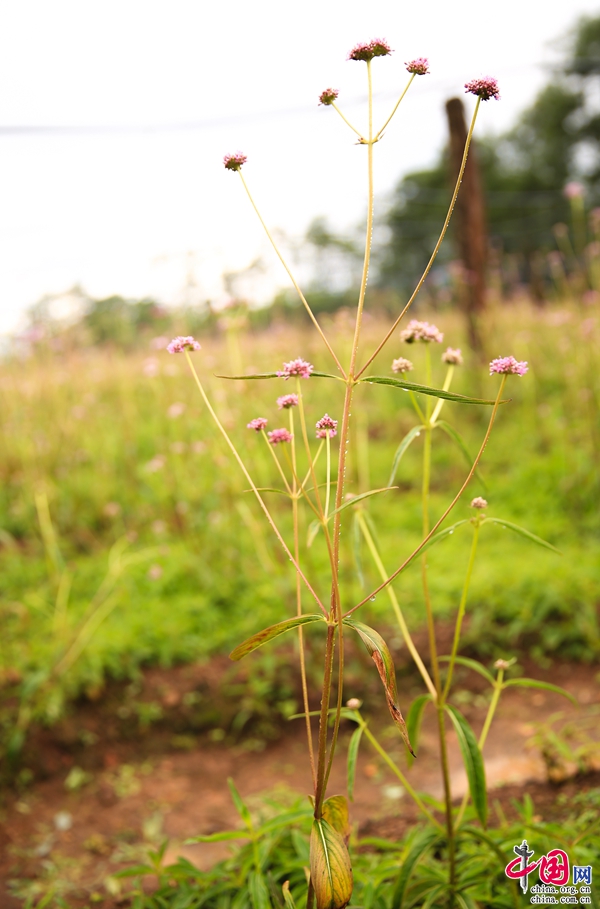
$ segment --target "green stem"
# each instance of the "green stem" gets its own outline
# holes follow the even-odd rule
[[[387,590],[390,600],[404,639],[408,649],[415,662],[426,685],[435,702],[437,698],[437,691],[412,639],[392,585],[388,585]],[[386,578],[387,574],[374,540],[365,521],[363,513],[359,510],[358,515],[359,525],[376,566],[382,578]]]
[[[374,141],[378,141],[382,136],[383,132],[390,122],[395,114],[400,104],[404,98],[408,91],[414,79],[416,74],[412,73],[410,78],[406,86],[392,111],[390,115],[378,132],[376,136]]]
[[[266,433],[264,429],[261,431],[261,435],[264,439],[266,444],[275,463],[282,479],[285,485],[287,491],[291,496],[291,489],[276,454],[275,455],[274,447],[269,441]]]
[[[335,103],[336,102],[331,102],[329,106],[333,107],[342,119],[359,138],[364,141],[362,134],[352,124],[346,117]]]
[[[331,453],[330,430],[326,430],[326,475],[327,479],[326,496],[324,513],[325,521],[327,519],[329,512],[330,488],[331,476]]]
[[[443,831],[443,827],[426,807],[420,797],[410,784],[407,779],[391,758],[370,731],[367,726],[363,722],[363,733],[388,766],[400,781],[417,806],[434,826]]]
[[[335,362],[337,367],[344,379],[346,378],[345,372],[338,358],[326,337],[317,320],[311,308],[294,277],[267,226],[260,213],[243,176],[241,169],[237,169],[245,190],[252,206],[275,252],[284,268],[309,316]]]
[[[359,378],[383,348],[390,338],[419,293],[427,277],[436,258],[446,233],[454,208],[466,166],[469,148],[471,143],[475,124],[481,99],[478,98],[466,140],[462,161],[449,207],[440,235],[427,265],[412,295],[402,311],[373,353],[356,375],[355,379]]]
[[[327,636],[322,694],[319,725],[317,772],[317,782],[315,792],[315,800],[314,817],[318,820],[322,815],[322,806],[324,799],[326,786],[325,773],[325,768],[327,748],[327,728],[334,656],[335,634],[335,625],[329,623],[327,631]]]
[[[445,399],[441,398],[437,401],[429,422],[432,427],[434,426],[445,403]],[[450,364],[448,368],[442,389],[444,391],[448,391],[450,387],[454,370],[454,365]]]
[[[327,612],[321,601],[290,551],[275,523],[265,503],[232,441],[221,423],[208,398],[188,352],[186,349],[185,355],[195,381],[207,408],[243,473],[250,485],[267,519],[285,552],[293,563],[295,568],[324,615],[327,616]]]
[[[480,527],[479,523],[476,523],[474,531],[469,561],[456,620],[452,649],[449,662],[448,671],[443,694],[443,700],[446,701],[451,685],[455,662],[459,644],[462,624],[465,612],[468,593],[476,554]]]

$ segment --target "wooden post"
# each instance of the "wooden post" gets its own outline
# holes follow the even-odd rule
[[[484,201],[476,151],[472,142],[454,214],[458,251],[464,268],[465,278],[464,299],[463,304],[467,321],[469,340],[474,350],[480,354],[484,351],[479,323],[485,305],[486,285],[486,268],[488,245]],[[458,176],[463,155],[467,134],[463,101],[459,98],[452,98],[446,104],[450,136],[450,163],[453,181]]]

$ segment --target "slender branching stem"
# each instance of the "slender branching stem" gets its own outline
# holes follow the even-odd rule
[[[269,442],[267,435],[264,429],[260,431],[262,436],[263,437],[273,459],[276,465],[280,475],[285,485],[287,491],[291,496],[292,491],[282,468],[279,460],[274,450],[274,446]]]
[[[324,514],[325,520],[327,520],[329,512],[330,491],[331,475],[331,447],[330,430],[326,429],[326,477],[327,479],[326,496]]]
[[[310,714],[310,707],[306,671],[305,652],[302,626],[298,626],[299,657],[303,703],[306,718],[306,728],[309,757],[314,790],[316,788],[316,774]],[[290,432],[292,436],[292,463],[294,476],[292,489],[293,491],[292,506],[294,537],[294,553],[295,559],[298,564],[300,560],[299,539],[298,492],[296,476],[296,455],[294,429],[293,408],[289,408]],[[299,576],[296,572],[296,595],[297,615],[302,616],[302,590]]]
[[[416,74],[412,73],[408,82],[391,113],[383,125],[376,134],[374,141],[378,141],[381,138],[384,131],[392,119],[414,80]]]
[[[475,525],[469,560],[457,616],[456,621],[452,648],[444,690],[443,699],[446,700],[451,686],[452,678],[460,639],[462,624],[465,612],[468,593],[477,549],[480,527],[478,522]]]
[[[333,107],[342,119],[357,136],[364,142],[364,140],[361,132],[355,128],[335,103],[331,101],[329,106]]]
[[[214,410],[206,393],[194,366],[188,351],[186,350],[185,355],[192,374],[206,406],[211,416],[226,442],[252,489],[269,523],[287,555],[293,563],[296,570],[323,613],[327,617],[327,612],[320,599],[301,569],[297,561],[293,556],[289,549],[246,467],[242,459]]]
[[[310,306],[284,258],[280,250],[262,217],[258,208],[251,194],[240,168],[238,170],[239,176],[253,208],[275,252],[288,275],[300,299],[319,334],[326,346],[343,378],[347,378],[345,372],[338,358],[320,326]]]
[[[436,258],[446,233],[454,208],[463,177],[473,133],[481,99],[478,97],[465,144],[461,165],[447,214],[440,234],[429,261],[411,297],[400,314],[375,350],[355,376],[356,380],[363,374],[388,341],[419,293],[427,277]]]
[[[377,752],[383,759],[400,781],[417,806],[433,825],[443,831],[443,827],[427,808],[420,797],[410,784],[405,776],[368,728],[366,724],[363,724],[363,733]]]
[[[315,792],[315,800],[314,815],[318,820],[322,814],[322,807],[325,795],[326,779],[327,729],[334,657],[336,626],[328,623],[324,672],[319,727],[317,770],[317,782]]]
[[[392,585],[387,585],[387,591],[405,642],[410,653],[430,693],[435,701],[437,700],[437,691],[412,639]],[[381,557],[363,514],[360,510],[358,511],[358,521],[359,525],[378,571],[383,580],[387,578],[388,574],[383,564]]]
[[[379,593],[383,589],[409,565],[425,546],[458,502],[472,478],[482,457],[490,437],[498,409],[500,405],[505,383],[506,376],[502,376],[500,387],[494,404],[486,432],[478,453],[465,480],[455,496],[424,539],[391,575],[357,604],[345,613],[345,617],[350,615]]]

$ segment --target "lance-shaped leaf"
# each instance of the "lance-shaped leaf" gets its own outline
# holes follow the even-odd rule
[[[216,375],[217,378],[232,380],[259,380],[275,378],[281,378],[276,371],[271,373],[240,375]],[[317,371],[313,371],[310,375],[312,377],[318,377],[335,379],[343,381],[341,377]]]
[[[421,431],[425,428],[423,425],[418,425],[409,431],[404,437],[400,443],[395,453],[392,466],[392,469],[388,483],[389,487],[393,484],[396,474],[397,469],[401,459],[414,439],[419,436]]]
[[[399,487],[395,486],[389,486],[372,490],[356,495],[350,495],[343,504],[329,513],[326,520],[327,522],[337,514],[365,499],[380,493],[383,493]],[[319,530],[323,525],[320,520],[314,520],[309,527],[307,537],[307,546],[311,546]]]
[[[240,659],[274,638],[294,628],[320,621],[325,622],[324,616],[317,614],[309,614],[307,615],[298,616],[275,624],[266,628],[249,638],[233,650],[229,656],[231,660],[236,661]]]
[[[493,676],[482,664],[475,660],[457,655],[454,658],[454,662],[471,669],[479,674],[483,677],[493,686],[495,685],[495,680]],[[450,656],[444,655],[438,657],[439,661],[443,661],[446,662],[450,660]]]
[[[354,784],[356,772],[356,767],[359,748],[362,735],[364,729],[364,725],[359,725],[355,730],[352,736],[348,747],[347,768],[347,784],[348,798],[353,801]]]
[[[418,749],[418,742],[422,718],[425,706],[431,699],[431,695],[427,694],[415,698],[410,707],[406,719],[407,733],[414,749]],[[413,762],[409,760],[410,764]]]
[[[322,811],[322,816],[343,838],[347,845],[351,832],[351,828],[349,818],[349,812],[347,799],[342,794],[330,797],[324,801]]]
[[[314,819],[310,841],[310,863],[311,879],[316,899],[317,909],[344,909],[348,904],[352,895],[353,881],[350,859],[343,837],[325,819]]]
[[[286,907],[286,909],[296,909],[296,905],[294,900],[290,891],[290,884],[289,880],[284,882],[282,886],[282,891]]]
[[[416,838],[408,853],[402,863],[401,868],[392,897],[391,905],[392,909],[401,909],[404,902],[404,897],[407,886],[411,876],[416,866],[420,860],[441,838],[439,834],[434,830],[430,828],[426,828],[424,832]]]
[[[433,535],[423,547],[420,551],[421,553],[445,539],[454,533],[460,526],[470,523],[470,519],[463,519],[446,528],[438,533]]]
[[[444,420],[437,420],[435,425],[441,429],[452,439],[463,454],[469,467],[473,464],[474,459],[469,452],[468,448],[464,440],[458,431]],[[487,491],[487,486],[478,468],[475,469],[475,474],[485,491]]]
[[[251,871],[248,876],[248,889],[250,896],[253,909],[271,909],[272,904],[269,894],[269,890],[265,879],[261,871]]]
[[[483,760],[476,738],[470,726],[464,716],[453,706],[448,704],[446,710],[451,719],[457,734],[472,798],[475,809],[483,827],[486,827],[487,815],[487,798],[485,772]]]
[[[464,404],[494,405],[497,402],[493,399],[481,399],[462,395],[429,386],[413,383],[397,378],[382,376],[370,376],[358,381],[365,383],[385,385],[395,387],[406,391],[410,391]],[[501,403],[508,403],[508,399],[500,402]]]
[[[570,700],[576,706],[578,706],[578,701],[571,693],[560,687],[553,684],[537,680],[526,678],[515,678],[507,680],[503,684],[503,689],[507,687],[525,687],[536,688],[551,691],[559,694]]]
[[[497,524],[516,533],[545,548],[562,555],[562,553],[556,547],[529,531],[519,526],[505,520],[486,516],[484,523],[492,523]]]
[[[399,707],[394,666],[390,651],[386,643],[379,633],[365,624],[355,621],[350,618],[344,618],[343,623],[357,632],[363,641],[376,666],[384,686],[388,707],[395,723],[399,729],[406,745],[411,754],[415,757],[408,735],[405,722]]]

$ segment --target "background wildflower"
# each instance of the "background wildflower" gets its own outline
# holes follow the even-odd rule
[[[185,350],[196,351],[201,349],[201,345],[191,336],[178,336],[171,341],[167,346],[167,351],[171,354],[184,352]]]
[[[492,98],[496,100],[500,100],[499,88],[497,80],[493,77],[488,76],[471,80],[465,84],[466,93],[470,93],[478,96],[481,100],[486,101]]]
[[[398,373],[404,373],[413,370],[414,366],[412,362],[406,358],[400,357],[401,358],[394,359],[391,367],[393,372]]]
[[[377,56],[382,56],[391,54],[392,50],[386,41],[379,39],[374,39],[368,42],[356,44],[350,52],[347,60],[368,61]]]
[[[299,401],[297,394],[287,394],[289,395],[284,395],[277,398],[277,404],[279,409],[290,409],[291,407],[298,406]]]
[[[470,504],[470,507],[478,509],[488,508],[488,502],[483,497],[479,496],[474,498],[473,498]]]
[[[490,376],[494,373],[503,374],[514,374],[520,376],[527,374],[528,366],[527,361],[518,361],[512,356],[493,359],[490,364]]]
[[[427,74],[430,72],[428,58],[420,57],[405,63],[407,71],[412,74],[419,75]]]
[[[400,340],[410,344],[416,341],[433,342],[441,343],[443,340],[443,333],[434,325],[424,321],[411,320],[406,329],[400,333]]]
[[[287,380],[289,378],[295,376],[302,378],[309,378],[315,367],[301,358],[296,359],[288,362],[284,362],[282,371],[277,371],[277,376],[282,377]]]
[[[252,429],[259,432],[265,429],[269,421],[265,418],[260,417],[252,420],[247,424],[247,428]]]
[[[461,349],[456,349],[448,347],[442,355],[442,361],[450,365],[463,365],[463,359]]]
[[[293,436],[286,428],[280,428],[268,433],[268,439],[270,443],[274,445],[279,443],[286,442],[291,442]]]
[[[337,429],[338,421],[333,419],[326,413],[316,424],[317,433],[316,434],[317,438],[333,438],[337,433]]]

